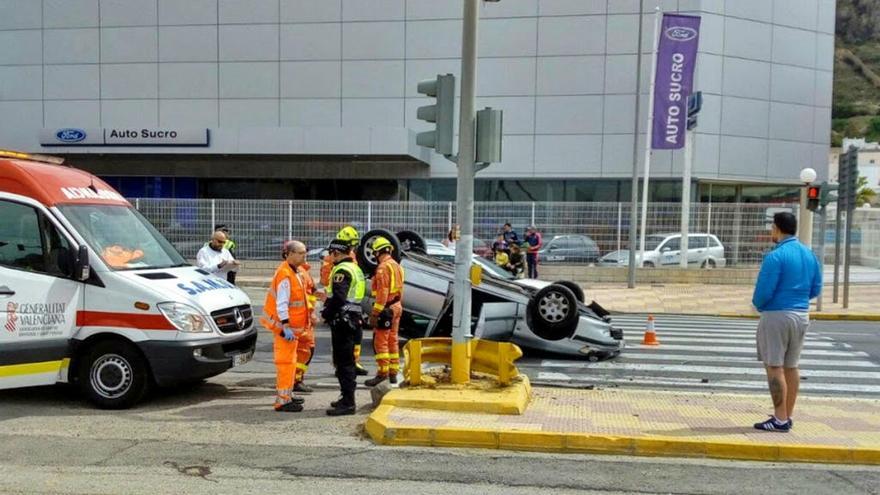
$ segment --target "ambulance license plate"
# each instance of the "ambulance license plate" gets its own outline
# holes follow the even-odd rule
[[[253,357],[254,351],[250,351],[250,352],[238,354],[232,356],[232,366],[237,367],[245,364],[249,362]]]

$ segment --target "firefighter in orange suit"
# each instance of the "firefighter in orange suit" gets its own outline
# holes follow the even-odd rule
[[[357,265],[357,257],[355,252],[360,240],[359,233],[354,227],[349,225],[344,227],[337,233],[336,238],[349,244],[350,248],[349,254],[353,262]],[[321,285],[325,288],[330,287],[330,273],[334,265],[331,257],[329,254],[323,258],[320,273],[320,279]],[[359,376],[365,376],[369,373],[360,363],[361,346],[362,340],[356,340],[354,348],[354,352],[356,373]]]
[[[404,270],[392,257],[393,246],[387,238],[379,236],[372,242],[372,249],[377,257],[379,263],[372,278],[372,293],[374,301],[369,322],[374,331],[373,342],[378,369],[375,377],[364,382],[366,386],[374,386],[387,379],[392,383],[396,383],[400,366],[398,337],[399,325],[402,313],[402,302],[404,278]]]
[[[293,396],[293,390],[297,359],[297,339],[303,335],[309,322],[308,298],[305,284],[297,268],[305,262],[306,248],[303,243],[296,241],[289,241],[283,246],[282,253],[283,261],[277,268],[266,296],[261,324],[275,335],[273,347],[276,370],[276,400],[274,405],[275,411],[288,412],[298,412],[303,410],[303,398]]]
[[[315,310],[318,298],[316,295],[316,287],[313,279],[310,273],[310,266],[307,262],[298,266],[298,272],[304,284],[307,296],[309,317],[307,321],[306,329],[301,338],[298,338],[297,347],[297,359],[295,379],[294,392],[299,393],[310,393],[314,390],[303,383],[304,376],[314,355],[315,347],[314,327],[318,320]]]

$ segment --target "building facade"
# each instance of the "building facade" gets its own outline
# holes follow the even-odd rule
[[[416,92],[417,81],[446,73],[460,74],[461,0],[0,0],[0,147],[65,155],[72,164],[101,174],[131,196],[248,197],[445,200],[454,197],[455,164],[415,145],[415,133],[426,128],[416,117],[416,108],[428,101]],[[634,139],[644,143],[646,112],[635,133],[636,51],[643,51],[642,113],[648,103],[654,0],[646,0],[646,13],[638,13],[639,0],[505,0],[480,7],[478,105],[504,109],[504,160],[478,174],[477,200],[615,201],[629,197]],[[702,16],[702,26],[695,88],[705,95],[695,138],[693,174],[700,199],[711,189],[740,197],[759,190],[775,191],[795,184],[801,167],[827,170],[834,50],[835,0],[661,0],[662,10]],[[677,200],[684,153],[655,151],[651,165],[652,200]],[[641,48],[637,46],[640,21],[646,36]]]

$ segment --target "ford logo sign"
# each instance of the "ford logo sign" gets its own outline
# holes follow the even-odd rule
[[[695,29],[687,27],[672,27],[666,30],[666,37],[674,41],[678,41],[682,42],[689,41],[697,37],[699,35]]]
[[[84,130],[72,128],[64,128],[66,129],[61,129],[56,132],[56,136],[58,140],[67,143],[74,143],[82,141],[87,137],[86,133]]]

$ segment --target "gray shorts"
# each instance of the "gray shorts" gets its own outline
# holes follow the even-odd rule
[[[765,366],[775,367],[798,368],[799,359],[804,343],[806,333],[809,326],[809,314],[791,311],[767,311],[761,313],[756,336],[758,360],[763,362]]]

